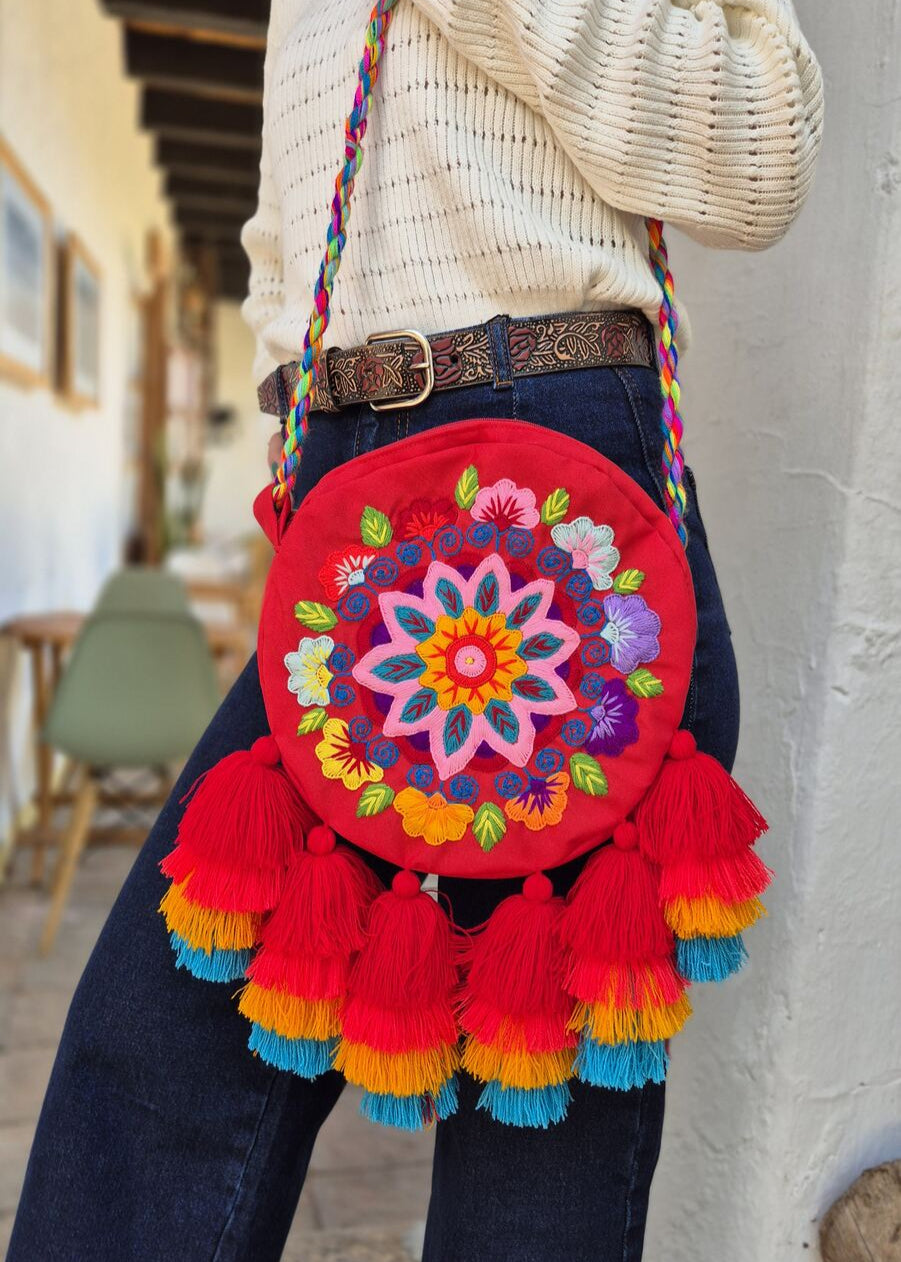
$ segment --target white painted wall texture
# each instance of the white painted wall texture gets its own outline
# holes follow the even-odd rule
[[[663,1153],[654,1188],[646,1254],[649,1262],[796,1262],[817,1256],[817,1219],[864,1167],[901,1154],[899,939],[898,761],[901,754],[899,623],[901,536],[899,528],[897,389],[901,328],[901,5],[895,0],[853,5],[796,0],[802,23],[823,64],[827,81],[826,136],[815,190],[785,242],[762,256],[706,253],[680,239],[672,243],[677,284],[691,309],[694,343],[683,373],[689,461],[694,464],[739,658],[744,721],[737,773],[771,818],[762,853],[777,873],[767,921],[749,932],[752,966],[725,988],[695,988],[696,1017],[674,1045]]]
[[[119,560],[124,522],[124,428],[129,302],[142,280],[146,230],[167,225],[167,208],[160,194],[160,176],[153,166],[151,140],[138,126],[138,90],[123,75],[120,22],[104,17],[96,0],[0,0],[0,128],[53,207],[58,232],[75,231],[101,267],[101,407],[72,412],[49,390],[23,391],[0,381],[0,466],[3,490],[0,505],[0,619],[27,610],[89,605],[104,577]]]

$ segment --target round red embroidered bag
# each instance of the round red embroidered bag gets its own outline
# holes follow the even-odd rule
[[[323,478],[300,505],[277,551],[267,586],[259,640],[259,666],[268,715],[284,766],[310,806],[343,837],[404,868],[465,877],[509,877],[559,865],[605,840],[642,797],[657,773],[684,711],[696,631],[694,595],[683,547],[664,514],[634,481],[601,455],[577,440],[522,422],[475,419],[439,428],[354,460]]]

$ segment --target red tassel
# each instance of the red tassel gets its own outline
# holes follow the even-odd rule
[[[270,736],[257,739],[250,750],[233,752],[210,769],[198,782],[182,819],[175,850],[162,861],[162,871],[176,882],[187,881],[185,892],[190,899],[205,906],[232,912],[266,912],[277,904],[288,864],[301,843],[304,831],[315,819],[280,766],[277,742]]]
[[[674,735],[669,752],[654,783],[637,808],[636,817],[643,852],[655,863],[665,866],[691,859],[703,864],[739,855],[767,830],[766,821],[733,778],[714,758],[698,751],[691,732],[680,730]]]
[[[310,830],[304,850],[297,855],[287,875],[281,900],[264,926],[260,948],[248,969],[248,975],[257,985],[313,1000],[343,998],[348,988],[352,959],[364,944],[370,908],[382,886],[373,872],[353,850],[337,845],[333,829],[319,824]]]
[[[465,1031],[483,1044],[510,1051],[557,1052],[575,1042],[566,1029],[572,1006],[563,987],[564,966],[563,949],[559,933],[564,900],[554,897],[551,882],[543,873],[534,873],[524,882],[523,893],[504,898],[464,951],[465,982],[460,1010],[461,1023]]]
[[[640,853],[636,825],[627,821],[616,828],[612,845],[603,846],[588,862],[569,895],[560,931],[567,950],[566,988],[578,1004],[576,1023],[587,1028],[599,1042],[650,1041],[671,1037],[691,1012],[674,961],[674,939],[659,904],[659,870]]]

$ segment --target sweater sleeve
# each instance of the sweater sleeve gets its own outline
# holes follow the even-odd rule
[[[256,337],[256,352],[254,362],[254,380],[260,381],[280,362],[267,347],[264,337],[265,328],[280,315],[284,302],[284,289],[280,200],[272,170],[273,160],[270,129],[267,125],[270,111],[274,61],[280,50],[282,27],[281,16],[286,0],[273,0],[270,19],[264,73],[263,105],[264,115],[257,210],[242,228],[241,242],[250,264],[248,295],[242,306],[243,317]]]
[[[497,0],[414,0],[417,5],[464,57],[541,114],[588,184],[607,203],[621,210],[674,223],[707,245],[759,250],[779,240],[797,215],[811,185],[822,130],[823,92],[820,68],[802,33],[790,0]]]

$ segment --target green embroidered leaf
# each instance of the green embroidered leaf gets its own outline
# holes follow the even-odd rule
[[[640,698],[648,698],[660,695],[664,692],[664,684],[646,668],[640,667],[631,673],[626,680],[626,685],[633,694]]]
[[[386,546],[392,539],[393,531],[388,517],[380,511],[370,506],[366,506],[361,516],[360,528],[362,542],[370,546],[381,548]]]
[[[506,821],[502,812],[498,806],[490,802],[486,802],[478,809],[472,824],[473,832],[480,846],[485,853],[489,853],[502,839],[506,831]]]
[[[315,601],[301,600],[295,606],[295,616],[299,622],[310,629],[319,632],[324,632],[329,630],[337,624],[338,619],[335,613],[326,605]]]
[[[305,735],[320,730],[324,725],[328,717],[326,709],[317,707],[306,711],[302,716],[298,725],[297,731],[297,735]]]
[[[469,509],[472,505],[479,490],[478,473],[475,465],[470,465],[464,470],[455,487],[455,500],[461,509]]]
[[[585,752],[577,752],[570,757],[570,770],[574,787],[591,796],[605,796],[608,791],[608,784],[607,779],[600,765],[595,758]]]
[[[620,594],[629,594],[637,592],[644,580],[645,573],[637,569],[625,569],[615,576],[613,582],[613,590]]]
[[[570,496],[564,488],[557,488],[547,498],[544,502],[541,509],[541,521],[548,525],[553,525],[561,521],[568,511],[570,504]]]
[[[371,783],[366,786],[361,793],[357,803],[356,814],[357,818],[368,818],[380,814],[391,804],[395,796],[394,790],[384,783]]]

